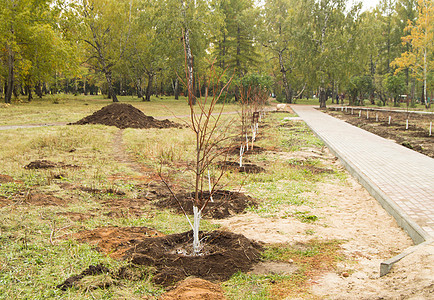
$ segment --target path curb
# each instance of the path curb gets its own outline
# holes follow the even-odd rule
[[[432,236],[425,232],[421,227],[408,217],[408,215],[391,200],[386,194],[353,164],[350,161],[346,156],[334,147],[332,143],[331,143],[306,122],[305,122],[315,135],[323,141],[324,143],[330,150],[341,162],[351,175],[355,177],[360,183],[380,204],[390,215],[394,217],[400,227],[406,231],[416,245],[408,248],[404,252],[385,261],[380,264],[380,276],[386,275],[391,269],[394,264],[420,247],[433,242]]]

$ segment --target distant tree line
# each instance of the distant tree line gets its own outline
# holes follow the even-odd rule
[[[191,84],[192,93],[205,92],[207,70],[213,64],[221,74],[227,70],[221,81],[222,87],[232,76],[234,83],[228,92],[231,99],[238,100],[243,77],[255,74],[272,78],[272,90],[279,101],[290,103],[299,97],[317,96],[322,106],[329,97],[337,101],[343,97],[356,105],[367,99],[373,103],[384,104],[391,99],[397,104],[404,93],[410,101],[419,101],[428,105],[428,98],[433,98],[434,76],[434,41],[434,5],[432,0],[382,0],[378,6],[368,11],[361,11],[361,3],[351,4],[344,0],[270,0],[262,2],[250,0],[5,0],[0,2],[0,92],[5,102],[10,103],[15,96],[26,95],[28,100],[51,93],[93,94],[102,93],[116,102],[118,95],[134,95],[148,102],[153,94],[161,95],[188,96],[186,84]]]

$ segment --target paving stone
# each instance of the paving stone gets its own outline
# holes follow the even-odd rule
[[[368,178],[370,187],[364,185],[372,194],[379,192],[384,194],[391,201],[395,204],[403,215],[408,217],[410,222],[415,222],[426,236],[434,237],[434,179],[434,159],[409,149],[396,143],[349,124],[324,113],[311,106],[303,105],[291,105],[291,107],[307,124],[331,149],[341,160],[351,165],[356,174]]]

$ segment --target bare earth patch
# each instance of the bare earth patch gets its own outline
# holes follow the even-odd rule
[[[304,195],[313,200],[314,204],[298,206],[283,205],[276,216],[264,218],[253,212],[215,221],[225,229],[245,236],[250,239],[266,243],[303,244],[314,238],[325,240],[337,239],[343,242],[341,246],[346,259],[338,264],[336,269],[310,281],[312,294],[319,298],[344,299],[401,299],[412,296],[416,299],[424,299],[433,292],[434,282],[434,254],[432,245],[404,259],[394,267],[391,273],[381,278],[379,276],[380,263],[402,252],[413,244],[411,240],[398,226],[396,222],[358,182],[349,175],[345,180],[329,180],[317,183],[315,190]],[[319,216],[316,222],[303,222],[295,218],[284,217],[298,211],[310,211],[311,215]],[[343,169],[339,162],[331,159],[327,152],[322,161],[339,169]],[[295,158],[311,157],[312,153],[308,150],[305,155],[301,152],[292,153]],[[289,157],[281,153],[283,158]],[[288,265],[288,273],[292,269]]]
[[[183,281],[176,285],[174,289],[162,295],[159,299],[163,300],[221,300],[225,299],[223,291],[219,285],[210,282],[199,278],[190,278]]]
[[[115,259],[119,259],[124,256],[125,252],[141,242],[145,239],[153,237],[159,237],[165,235],[153,229],[145,227],[106,227],[93,230],[85,230],[68,236],[75,239],[81,243],[87,243],[95,246],[97,250],[106,254]]]
[[[200,233],[200,238],[204,244],[200,255],[192,255],[192,244],[193,236],[192,231],[182,233],[155,238],[145,239],[139,244],[127,251],[124,257],[126,259],[131,259],[131,263],[137,265],[153,266],[156,270],[156,273],[152,280],[158,284],[169,286],[187,277],[192,276],[199,277],[203,279],[215,281],[223,281],[227,280],[238,271],[245,272],[249,271],[259,260],[262,249],[261,245],[248,239],[241,235],[223,231],[215,231],[207,233]]]

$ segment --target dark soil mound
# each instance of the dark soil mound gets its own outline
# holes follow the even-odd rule
[[[253,174],[265,172],[265,169],[261,167],[254,164],[245,164],[241,167],[240,168],[239,163],[235,162],[227,161],[221,161],[223,162],[218,162],[217,165],[224,170],[228,170],[237,171],[243,173]]]
[[[239,271],[246,272],[250,270],[254,264],[258,262],[260,258],[260,252],[263,250],[261,245],[248,239],[242,235],[221,231],[216,231],[208,233],[200,233],[200,238],[203,244],[202,255],[196,256],[189,255],[192,251],[192,244],[193,234],[191,230],[188,232],[147,239],[126,253],[124,259],[131,259],[132,264],[152,266],[156,268],[156,273],[152,280],[156,283],[166,286],[171,285],[187,277],[192,276],[198,277],[207,280],[214,280],[223,281],[227,280],[235,273]]]
[[[110,271],[109,269],[101,264],[95,266],[91,265],[79,275],[75,275],[70,277],[61,284],[57,285],[56,287],[64,291],[65,291],[69,288],[73,287],[79,281],[86,276],[93,275],[97,275],[107,273],[111,272]]]
[[[143,112],[129,104],[123,104],[115,103],[104,107],[98,111],[74,123],[70,123],[69,125],[99,124],[110,126],[115,126],[121,129],[130,128],[182,128],[181,125],[168,120],[157,120],[150,116],[146,116]]]
[[[242,213],[248,206],[256,206],[256,202],[252,197],[244,195],[243,193],[219,190],[217,190],[212,196],[214,202],[209,201],[206,208],[204,209],[203,216],[218,219],[222,219],[237,214]],[[172,196],[157,202],[155,205],[161,208],[172,208],[181,213],[183,213],[180,203],[187,213],[193,213],[193,202],[192,200],[194,197],[193,193],[185,193],[176,195],[178,201]],[[210,192],[203,192],[201,199],[207,200],[210,196]]]
[[[58,162],[58,163],[46,160],[38,160],[31,162],[23,168],[28,169],[41,169],[60,168],[78,168],[78,166],[69,164],[61,163],[63,162]]]
[[[230,155],[239,155],[240,153],[240,145],[226,148],[221,152],[226,153]],[[244,155],[254,154],[258,154],[268,150],[261,147],[257,146],[254,145],[253,150],[249,145],[249,150],[244,152]]]

